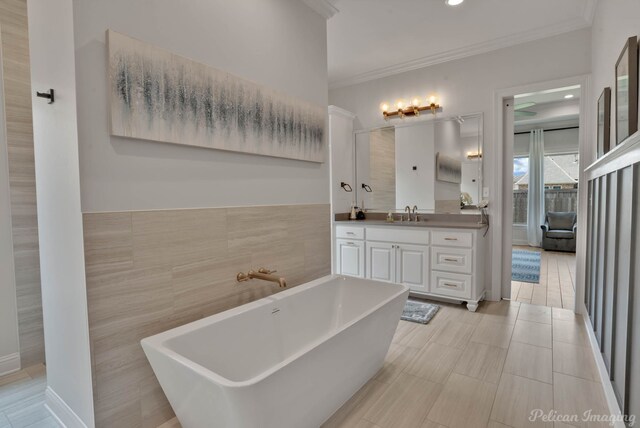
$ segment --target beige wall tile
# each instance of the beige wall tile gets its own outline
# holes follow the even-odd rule
[[[18,318],[21,362],[23,367],[44,362],[44,339],[43,334],[37,223],[36,195],[32,119],[27,15],[26,0],[0,0],[0,26],[3,56],[2,64],[4,84],[6,128],[8,151],[6,155],[8,160],[12,229],[14,244],[14,261],[16,273],[16,289],[18,295],[30,295],[31,299],[18,301]]]
[[[87,290],[97,426],[140,427],[155,427],[171,419],[173,413],[156,381],[139,342],[143,338],[281,291],[276,284],[255,280],[239,283],[235,279],[237,273],[261,267],[276,269],[292,287],[330,273],[330,210],[328,205],[304,206],[253,207],[84,214]],[[388,374],[398,375],[400,371],[390,370]]]

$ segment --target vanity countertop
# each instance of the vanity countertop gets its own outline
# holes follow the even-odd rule
[[[388,222],[385,220],[366,219],[364,220],[335,220],[336,225],[365,226],[380,226],[403,227],[416,227],[439,228],[472,229],[482,229],[487,227],[487,224],[481,224],[477,222],[463,221],[453,221],[431,220],[421,220],[417,222],[413,221],[396,221],[392,223]]]

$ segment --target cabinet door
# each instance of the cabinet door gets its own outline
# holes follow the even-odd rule
[[[390,282],[395,282],[395,245],[390,243],[380,242],[368,242],[366,244],[366,252],[367,278],[375,280]]]
[[[365,259],[364,252],[364,241],[354,241],[339,239],[336,242],[336,270],[338,274],[364,278],[364,263]]]
[[[396,246],[396,282],[409,286],[412,290],[420,292],[428,292],[429,254],[429,247],[417,245],[400,244]]]

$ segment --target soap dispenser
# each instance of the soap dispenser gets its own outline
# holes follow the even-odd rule
[[[356,220],[357,216],[356,212],[356,208],[354,204],[353,206],[352,204],[349,219],[352,220]]]

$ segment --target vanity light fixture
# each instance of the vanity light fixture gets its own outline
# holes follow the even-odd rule
[[[432,95],[428,99],[428,104],[424,105],[421,105],[421,100],[417,97],[413,98],[410,104],[405,106],[404,100],[398,100],[395,104],[396,110],[391,110],[389,104],[385,102],[380,105],[385,120],[388,120],[393,117],[403,118],[406,116],[419,116],[422,111],[430,110],[432,114],[436,114],[436,111],[441,110],[441,106],[437,102],[437,97]]]

